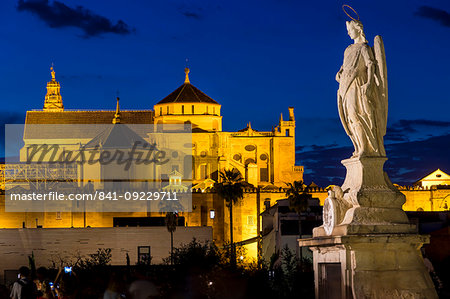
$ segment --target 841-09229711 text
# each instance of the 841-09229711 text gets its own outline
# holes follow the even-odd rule
[[[53,191],[46,193],[26,193],[22,194],[18,193],[14,193],[10,194],[10,200],[14,201],[17,200],[53,201],[70,200],[82,200],[93,201],[97,200],[102,201],[108,200],[113,201],[119,200],[136,201],[165,201],[178,201],[177,192],[157,191],[152,192],[146,191],[122,192],[124,193],[114,192],[96,191],[92,193],[72,193],[66,194],[59,192],[54,192]]]

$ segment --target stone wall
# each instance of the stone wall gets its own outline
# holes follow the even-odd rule
[[[84,256],[96,252],[98,248],[111,248],[112,257],[111,265],[126,265],[126,253],[129,254],[131,264],[135,264],[137,260],[137,246],[151,246],[152,264],[161,263],[163,258],[169,257],[170,247],[170,234],[165,227],[112,227],[110,228],[79,228],[17,229],[0,229],[0,283],[3,283],[3,275],[5,270],[15,270],[24,265],[28,266],[28,256],[34,253],[37,267],[42,266],[50,266],[52,260],[69,259],[78,254]],[[212,239],[212,227],[177,227],[174,236],[174,246],[178,247],[182,244],[189,243],[194,237],[201,242]]]
[[[406,211],[445,211],[450,209],[450,189],[437,189],[433,188],[427,189],[399,189],[406,197],[406,202],[402,208]]]

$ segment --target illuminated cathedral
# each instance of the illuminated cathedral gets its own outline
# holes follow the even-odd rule
[[[286,182],[303,180],[303,167],[295,164],[295,129],[296,125],[293,107],[289,107],[289,115],[286,121],[281,114],[278,125],[270,131],[257,131],[248,123],[246,127],[236,132],[227,132],[222,130],[221,105],[192,84],[189,78],[189,69],[185,68],[185,79],[182,85],[154,105],[153,110],[129,110],[121,109],[117,98],[116,110],[65,110],[63,103],[60,83],[56,80],[55,71],[51,67],[51,81],[47,83],[47,92],[42,110],[26,111],[25,130],[30,125],[69,124],[73,125],[104,124],[127,124],[144,125],[189,124],[192,129],[192,167],[173,169],[174,175],[190,171],[192,195],[192,212],[180,213],[186,227],[211,226],[213,230],[213,239],[219,244],[229,241],[229,215],[223,199],[218,197],[211,189],[219,179],[219,172],[229,168],[238,171],[249,187],[245,192],[244,199],[236,206],[233,215],[235,225],[234,240],[248,246],[250,255],[256,256],[256,239],[260,225],[260,214],[268,203],[273,204],[278,200],[285,197]],[[102,227],[146,225],[145,219],[163,217],[162,213],[150,211],[130,213],[74,213],[68,212],[22,213],[9,213],[0,220],[0,227],[32,227],[36,221],[44,228],[91,227]],[[90,142],[88,136],[74,136],[69,140],[64,140],[64,148],[69,149],[84,146]],[[26,161],[29,154],[28,144],[37,142],[25,133],[24,138],[25,145],[21,151],[21,161]],[[48,139],[39,141],[49,143]],[[104,187],[98,184],[97,188]]]

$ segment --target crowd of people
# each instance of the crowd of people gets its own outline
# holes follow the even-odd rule
[[[54,279],[49,279],[49,272],[47,268],[43,267],[38,268],[33,274],[28,267],[23,266],[19,270],[18,278],[10,287],[10,299],[75,299],[80,298],[80,288],[77,274],[70,268],[60,269]],[[159,291],[155,284],[149,280],[141,270],[138,269],[134,272],[131,280],[115,271],[109,272],[109,281],[103,293],[103,299],[121,299],[125,298],[136,299],[159,298]]]

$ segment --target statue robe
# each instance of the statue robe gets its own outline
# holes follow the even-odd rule
[[[385,152],[383,142],[383,137],[385,133],[381,129],[383,126],[377,123],[381,121],[377,114],[381,112],[377,110],[381,104],[380,92],[377,85],[376,62],[372,48],[366,43],[358,43],[348,46],[344,53],[344,59],[343,64],[336,78],[340,84],[338,92],[338,105],[340,118],[346,132],[349,136],[353,143],[355,148],[354,156],[385,156]],[[363,86],[368,82],[369,76],[369,72],[373,72],[372,81],[369,89],[363,91]]]

